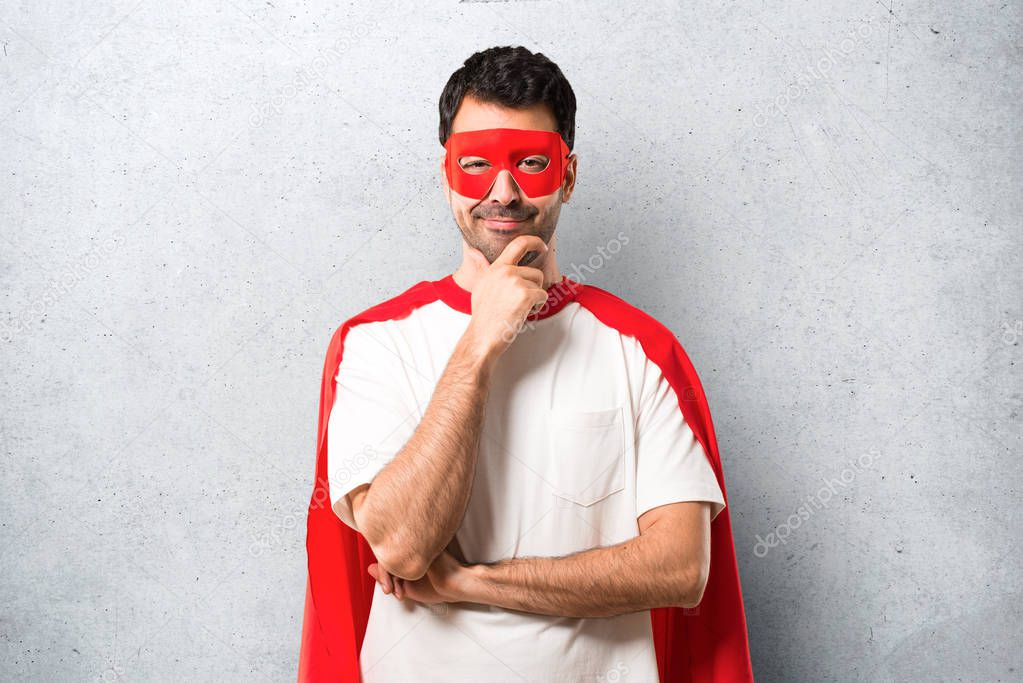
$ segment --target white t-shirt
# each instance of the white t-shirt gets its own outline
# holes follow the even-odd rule
[[[599,288],[565,279],[551,287],[547,308],[533,314],[495,366],[484,418],[471,497],[457,539],[469,563],[530,556],[554,557],[621,542],[639,535],[637,517],[656,506],[683,501],[712,501],[712,519],[726,504],[706,454],[685,421],[677,395],[650,354],[679,343],[672,333],[650,316]],[[558,682],[627,680],[637,683],[658,682],[649,610],[602,618],[575,618],[540,615],[485,605],[457,603],[431,607],[385,594],[376,586],[359,663],[366,683],[406,683],[410,681]],[[450,276],[421,283],[375,308],[386,307],[389,319],[362,322],[350,328],[344,341],[336,391],[327,429],[329,487],[332,506],[341,521],[357,529],[345,494],[372,479],[408,441],[419,423],[456,344],[470,320],[471,295]],[[620,329],[642,327],[646,346]]]

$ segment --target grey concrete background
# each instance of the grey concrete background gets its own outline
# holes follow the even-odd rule
[[[579,188],[558,227],[562,270],[639,305],[675,330],[708,390],[724,462],[758,681],[1004,681],[1020,679],[1021,294],[1021,9],[1019,3],[853,2],[743,3],[449,2],[391,4],[217,0],[183,3],[125,1],[0,4],[3,178],[0,259],[3,386],[0,677],[5,680],[293,680],[304,592],[304,511],[311,489],[319,377],[329,335],[346,317],[423,279],[438,278],[458,266],[459,236],[439,188],[436,101],[448,76],[471,52],[494,45],[523,44],[558,61],[578,95]],[[630,240],[616,255],[598,253],[621,230]]]

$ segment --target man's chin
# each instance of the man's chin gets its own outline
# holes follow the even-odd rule
[[[483,254],[492,265],[512,240],[521,235],[534,235],[533,231],[519,229],[505,232],[492,230],[484,227],[476,233],[474,243],[469,243]],[[533,252],[527,252],[527,257],[521,265],[534,261],[538,254],[530,256]]]

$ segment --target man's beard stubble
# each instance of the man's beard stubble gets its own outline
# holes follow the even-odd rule
[[[511,240],[493,236],[482,224],[476,231],[468,230],[456,221],[456,224],[469,246],[479,250],[491,264],[498,258],[504,249]],[[534,213],[530,216],[524,211],[512,211],[504,210],[492,211],[480,210],[478,206],[470,215],[472,220],[480,222],[488,218],[493,219],[498,218],[535,220],[538,213]],[[518,234],[528,234],[540,236],[545,244],[549,244],[555,232],[559,212],[555,211],[547,214],[545,223],[540,225],[531,224],[528,232],[521,232]],[[522,266],[527,265],[534,261],[541,253],[534,251],[528,251],[517,264]]]

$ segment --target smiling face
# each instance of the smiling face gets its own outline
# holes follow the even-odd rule
[[[541,104],[523,109],[514,109],[480,101],[466,95],[452,122],[448,147],[456,156],[448,160],[446,154],[441,160],[441,172],[444,190],[455,220],[467,244],[479,250],[492,264],[511,239],[522,234],[538,235],[548,244],[553,238],[562,202],[567,202],[574,188],[576,159],[574,154],[565,159],[555,158],[567,151],[556,132],[556,122],[549,108]],[[503,133],[495,136],[476,136],[459,134],[490,129],[511,129],[553,132],[555,135]],[[541,268],[541,260],[529,264]],[[450,172],[454,181],[447,180]]]

